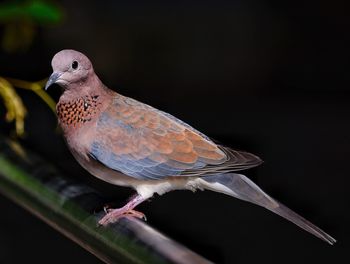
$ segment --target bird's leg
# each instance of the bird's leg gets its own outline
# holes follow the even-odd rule
[[[106,209],[107,213],[99,222],[99,224],[105,226],[116,221],[119,218],[124,215],[131,216],[143,219],[147,219],[143,213],[133,210],[134,208],[145,200],[143,197],[138,194],[134,196],[133,196],[129,202],[124,206],[122,208],[112,209]]]

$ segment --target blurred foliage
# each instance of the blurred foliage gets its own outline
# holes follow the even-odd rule
[[[13,0],[4,2],[0,4],[0,22],[4,27],[2,42],[2,47],[4,51],[9,52],[24,51],[31,45],[33,41],[38,28],[41,26],[56,25],[63,20],[63,12],[58,6],[51,1],[39,0]],[[55,112],[55,102],[43,89],[47,79],[35,82],[30,82],[16,79],[0,77],[0,96],[3,100],[7,112],[5,116],[6,121],[15,123],[15,131],[17,136],[23,136],[25,133],[24,124],[24,120],[27,114],[27,110],[22,100],[16,92],[15,87],[33,91],[38,96]]]
[[[8,52],[14,52],[20,50],[26,50],[30,45],[34,39],[38,26],[55,25],[62,21],[63,17],[63,12],[58,6],[49,1],[39,0],[28,0],[24,1],[14,0],[0,4],[0,23],[5,26],[2,42],[2,48]]]
[[[13,86],[5,79],[0,77],[0,96],[3,98],[5,106],[7,110],[6,119],[9,122],[15,121],[16,133],[16,134],[20,136],[24,134],[24,119],[26,115],[27,112],[25,107],[21,99],[17,94]]]
[[[22,100],[16,92],[14,87],[20,88],[33,91],[37,95],[49,106],[51,110],[55,113],[55,102],[43,89],[47,80],[47,79],[35,82],[31,82],[25,81],[9,78],[4,78],[0,77],[0,95],[3,99],[7,112],[5,117],[7,122],[15,122],[15,130],[17,136],[23,136],[25,132],[24,127],[24,120],[27,113],[27,109],[24,105]]]

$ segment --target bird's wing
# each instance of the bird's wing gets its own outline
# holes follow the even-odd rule
[[[102,112],[97,123],[95,137],[90,150],[90,156],[112,169],[141,180],[154,179],[154,180],[172,176],[197,176],[229,171],[235,171],[245,169],[259,165],[262,161],[252,154],[233,150],[216,144],[203,134],[176,118],[150,106],[117,94],[112,105]]]

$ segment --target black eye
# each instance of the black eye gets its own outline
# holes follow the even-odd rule
[[[77,61],[73,61],[72,63],[72,67],[74,70],[78,68],[78,62]]]

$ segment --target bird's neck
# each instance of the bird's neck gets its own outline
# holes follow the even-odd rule
[[[85,95],[80,97],[74,98],[67,100],[61,97],[61,99],[57,105],[56,109],[60,124],[63,126],[71,127],[78,127],[83,124],[91,121],[96,115],[101,103],[99,99],[100,95],[94,94],[89,95]]]
[[[94,85],[81,85],[81,87],[76,87],[73,89],[65,90],[60,99],[56,107],[56,109],[60,125],[65,130],[73,129],[81,127],[84,124],[95,121],[99,114],[104,109],[106,104],[112,99],[114,92],[105,87],[101,82],[98,86]]]

